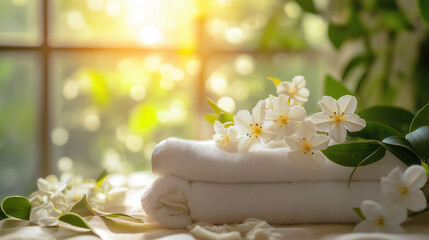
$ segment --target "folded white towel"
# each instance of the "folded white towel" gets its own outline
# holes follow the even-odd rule
[[[150,218],[170,228],[183,228],[194,222],[207,222],[218,224],[241,222],[247,218],[258,218],[274,224],[323,223],[357,223],[359,219],[352,209],[366,199],[378,201],[379,197],[379,180],[397,166],[405,170],[406,166],[392,155],[387,152],[385,158],[374,164],[359,168],[356,172],[350,187],[346,184],[353,168],[340,166],[327,160],[323,167],[307,161],[292,161],[287,158],[289,148],[270,149],[261,148],[249,153],[243,154],[226,152],[216,147],[214,141],[190,141],[171,138],[155,146],[152,157],[152,171],[160,176],[142,196],[142,207]]]
[[[349,188],[345,182],[322,181],[318,182],[271,183],[255,183],[239,184],[196,182],[190,182],[173,176],[164,176],[158,178],[142,197],[142,207],[149,217],[165,226],[172,228],[184,228],[193,222],[207,222],[215,224],[236,223],[252,217],[261,219],[273,224],[327,223],[356,223],[360,220],[353,208],[358,207],[363,200],[368,199],[378,201],[380,192],[378,181],[363,181],[353,182]]]
[[[279,148],[275,149],[261,148],[253,152],[243,154],[226,152],[216,146],[214,141],[193,141],[174,138],[169,138],[156,146],[153,152],[152,159],[152,169],[155,174],[175,176],[190,181],[201,181],[223,183],[249,183],[253,182],[257,183],[288,182],[311,181],[346,181],[354,168],[341,166],[326,159],[326,164],[322,167],[307,161],[290,161],[287,157],[290,148]],[[393,168],[400,166],[404,171],[407,166],[391,154],[387,152],[385,158],[374,164],[358,168],[353,177],[354,181],[365,180],[374,180],[378,181],[382,176],[386,176]]]

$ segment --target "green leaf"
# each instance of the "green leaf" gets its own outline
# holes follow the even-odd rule
[[[390,106],[377,106],[368,108],[362,110],[357,113],[359,116],[367,121],[370,121],[386,125],[395,129],[402,134],[406,134],[408,132],[408,128],[413,118],[413,114],[406,110],[401,108]]]
[[[358,66],[371,60],[372,59],[369,54],[364,54],[362,55],[358,55],[351,59],[344,69],[342,76],[342,80],[344,81],[353,68],[357,67]]]
[[[428,164],[427,164],[423,162],[421,162],[421,166],[425,169],[427,175],[429,176],[429,169]]]
[[[3,211],[1,207],[0,208],[0,220],[7,218],[9,217],[3,212]]]
[[[325,94],[326,96],[330,96],[336,99],[337,99],[345,95],[353,95],[341,82],[337,81],[332,77],[329,75],[327,75],[325,79]]]
[[[67,213],[60,215],[59,220],[74,226],[87,229],[92,230],[92,229],[89,225],[82,217],[75,213]]]
[[[207,121],[212,125],[214,125],[215,121],[218,120],[218,116],[215,114],[207,114],[204,116]]]
[[[333,162],[343,166],[352,167],[360,166],[358,165],[364,166],[376,162],[381,159],[384,155],[378,150],[380,146],[375,142],[371,142],[365,141],[367,142],[356,142],[343,144],[333,145],[322,151],[327,158]],[[374,155],[367,160],[363,163],[360,163],[376,151],[378,151],[378,153]]]
[[[216,115],[220,115],[222,112],[226,112],[223,109],[219,108],[215,102],[209,98],[206,98],[207,101],[213,110]]]
[[[429,103],[424,106],[424,107],[420,109],[414,117],[411,123],[409,130],[409,132],[411,132],[422,126],[429,126]],[[429,12],[429,9],[428,10]]]
[[[131,216],[126,214],[120,213],[109,213],[111,214],[100,215],[100,217],[111,218],[119,218],[121,217],[130,219],[137,222],[145,222],[142,219]]]
[[[392,136],[390,137],[388,137],[382,140],[382,142],[390,145],[399,146],[405,148],[414,154],[417,155],[417,152],[413,147],[404,137]]]
[[[419,128],[410,133],[405,136],[406,140],[410,143],[417,152],[421,158],[422,158],[426,161],[429,155],[429,126],[423,126]]]
[[[216,117],[217,115],[217,121],[218,119],[221,123],[224,120],[228,120],[225,122],[234,122],[233,117],[233,115],[224,110],[217,106],[215,102],[212,100],[206,97],[207,101],[215,113]],[[213,123],[214,125],[214,122]]]
[[[348,23],[344,25],[338,25],[331,23],[329,24],[328,29],[328,36],[331,42],[334,46],[338,50],[344,42],[349,39],[357,38],[366,34],[365,28],[362,25],[357,15],[356,10],[352,10],[352,14]]]
[[[384,148],[390,152],[399,159],[403,162],[408,166],[409,166],[422,163],[421,162],[421,159],[415,154],[406,148],[400,146],[388,144],[381,142],[380,143]]]
[[[13,217],[24,220],[29,220],[29,218],[31,210],[31,204],[27,198],[20,196],[9,196],[11,197],[6,197],[2,202],[1,207],[2,211],[9,217]]]
[[[295,0],[296,2],[304,11],[315,14],[317,13],[315,6],[313,2],[313,0]]]
[[[362,213],[360,208],[353,208],[353,209],[359,217],[363,220],[365,220],[366,219],[364,215]]]
[[[100,187],[103,182],[107,176],[108,174],[106,170],[103,170],[99,175],[96,180],[96,186],[99,187]]]
[[[272,81],[275,85],[276,86],[278,86],[281,82],[281,80],[277,78],[272,77],[268,77],[268,79]]]
[[[71,212],[75,213],[83,217],[96,215],[94,211],[88,202],[86,194],[84,194],[81,199],[80,201],[73,205],[69,212]]]
[[[227,113],[222,112],[219,116],[218,120],[223,124],[229,122],[234,122],[233,118],[229,118],[231,117],[233,117],[226,114]]]
[[[365,129],[364,127],[361,131],[355,132],[349,132],[348,135],[354,137],[361,137],[359,138],[378,140],[380,141],[388,137],[393,136],[402,136],[398,131],[388,126],[382,124],[369,121],[367,121],[366,124]]]
[[[381,146],[379,146],[376,151],[373,152],[366,157],[366,158],[359,162],[359,164],[354,168],[349,177],[348,182],[348,186],[350,186],[351,181],[354,174],[358,167],[370,164],[375,162],[379,160],[384,157],[385,153],[386,150]]]
[[[418,0],[419,12],[421,17],[426,24],[429,24],[429,1],[427,0]]]

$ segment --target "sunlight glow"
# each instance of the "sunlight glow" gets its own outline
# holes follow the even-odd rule
[[[136,101],[140,101],[144,99],[146,95],[146,91],[145,87],[139,84],[136,84],[132,86],[129,93],[131,98]]]
[[[86,116],[84,121],[84,125],[87,130],[93,132],[98,130],[100,126],[100,118],[95,114],[90,114]]]
[[[98,11],[102,10],[102,9],[104,5],[104,1],[102,0],[87,0],[87,5],[90,10],[94,11]]]
[[[234,61],[234,68],[237,73],[244,76],[249,74],[253,72],[254,70],[254,58],[247,54],[240,54]]]
[[[73,162],[70,158],[66,157],[61,157],[58,161],[58,167],[61,172],[67,172],[72,170],[73,168]]]
[[[220,72],[213,72],[210,76],[207,82],[207,85],[208,89],[219,95],[221,95],[225,94],[228,89],[228,84],[226,76],[222,73]]]
[[[152,25],[149,25],[142,27],[139,32],[139,37],[138,35],[139,42],[145,45],[152,45],[159,41],[161,38],[161,33],[159,30],[159,29]]]
[[[217,102],[217,104],[218,106],[226,111],[231,113],[235,111],[235,101],[231,97],[225,96],[223,97],[221,97]]]
[[[119,17],[122,11],[122,7],[119,1],[115,0],[111,0],[107,2],[105,10],[106,14],[110,17],[114,18]]]
[[[138,152],[142,150],[143,144],[143,139],[139,136],[135,135],[131,135],[126,138],[125,145],[129,151],[134,152]]]
[[[65,99],[70,100],[72,100],[76,98],[79,94],[79,86],[77,82],[73,80],[69,80],[64,84],[62,92]]]
[[[58,127],[54,129],[51,134],[51,139],[54,144],[58,146],[62,146],[66,144],[68,141],[69,137],[69,133],[66,129],[61,127]]]
[[[229,42],[233,44],[237,44],[242,42],[243,40],[244,42],[244,35],[243,31],[239,28],[234,27],[227,30],[225,34],[225,39]]]
[[[67,23],[70,28],[76,30],[81,30],[85,27],[86,23],[85,19],[81,12],[79,11],[73,10],[75,11],[70,11],[67,15]]]

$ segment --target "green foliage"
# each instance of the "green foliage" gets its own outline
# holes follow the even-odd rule
[[[366,124],[365,129],[364,127],[361,131],[355,132],[351,132],[350,131],[349,136],[353,137],[357,137],[365,139],[370,139],[382,141],[384,139],[391,136],[402,136],[401,133],[390,127],[385,125],[373,122],[367,121]]]
[[[389,144],[384,141],[379,143],[381,144],[381,145],[408,166],[414,165],[416,164],[420,164],[421,162],[419,157],[407,148],[405,147],[393,144]],[[403,137],[399,137],[397,138],[401,138]]]
[[[354,57],[350,60],[346,66],[343,71],[342,77],[343,81],[347,78],[349,74],[352,70],[360,65],[366,64],[370,63],[373,59],[372,55],[366,53],[364,54],[358,55]]]
[[[215,121],[217,120],[223,124],[226,123],[234,123],[233,115],[222,109],[212,100],[208,98],[206,98],[207,101],[209,105],[210,105],[214,112],[214,114],[209,114],[205,115],[205,118],[209,123],[214,124]]]
[[[429,24],[429,1],[425,0],[418,0],[419,12],[422,19],[423,19],[426,24]]]
[[[328,36],[331,42],[334,46],[335,48],[339,49],[346,40],[357,38],[362,36],[366,34],[366,32],[359,19],[357,15],[357,12],[352,9],[351,10],[351,16],[347,24],[343,25],[339,25],[332,23],[329,24],[328,29]]]
[[[107,176],[108,175],[107,170],[103,170],[96,179],[96,186],[98,187],[102,186],[101,185],[104,181]]]
[[[366,142],[355,142],[343,144],[333,145],[322,151],[327,158],[336,163],[343,166],[351,167],[364,166],[376,162],[381,159],[384,155],[384,151],[380,150],[380,147],[377,143],[365,141]]]
[[[429,155],[429,126],[423,126],[419,128],[410,133],[405,136],[406,140],[411,144],[416,151],[418,155],[426,161]]]
[[[7,218],[9,217],[3,212],[3,211],[1,207],[0,208],[0,220]]]
[[[11,197],[7,197],[2,201],[1,208],[4,214],[9,217],[13,217],[24,220],[29,220],[30,213],[32,208],[30,203],[28,199],[24,197],[20,196],[9,196]]]
[[[79,228],[84,228],[92,231],[92,229],[89,225],[82,217],[75,213],[63,213],[59,218],[59,220]]]
[[[276,86],[278,86],[281,82],[281,80],[277,78],[272,77],[268,77],[268,79],[272,81],[275,85]]]
[[[360,208],[353,208],[353,209],[359,217],[363,220],[365,220],[366,219],[364,215],[362,213]]]
[[[112,214],[99,215],[100,217],[109,218],[124,218],[128,220],[134,221],[140,223],[145,222],[142,219],[134,217],[133,216],[121,213],[110,213]]]
[[[304,11],[315,14],[317,13],[313,0],[296,0],[297,3]]]
[[[361,110],[357,114],[361,117],[367,121],[371,121],[377,123],[389,126],[393,128],[403,134],[408,132],[409,125],[413,118],[413,114],[406,110],[401,108],[390,106],[375,106],[377,107],[372,107]]]
[[[325,79],[325,95],[330,96],[336,99],[340,98],[341,96],[348,95],[354,95],[340,82],[336,80],[332,77],[329,75],[327,75]]]
[[[96,215],[94,211],[88,202],[86,194],[84,194],[81,199],[80,201],[73,205],[69,212],[75,213],[83,217]]]
[[[414,131],[418,128],[427,125],[425,126],[429,126],[429,104],[426,104],[424,107],[419,110],[413,119],[410,126],[409,131],[410,132]]]

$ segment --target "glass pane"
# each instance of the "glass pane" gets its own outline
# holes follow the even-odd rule
[[[171,136],[193,139],[199,138],[199,121],[195,104],[197,82],[195,77],[199,72],[200,63],[192,56],[163,55],[153,54],[138,56],[100,52],[89,54],[72,54],[58,53],[53,56],[53,76],[52,103],[54,120],[52,125],[51,134],[53,157],[54,163],[63,158],[73,159],[76,171],[88,177],[93,177],[104,168],[110,171],[116,171],[127,173],[136,170],[149,169],[152,150],[155,144]]]
[[[41,0],[2,0],[0,3],[0,44],[5,45],[38,45],[42,42],[41,7]]]
[[[37,55],[28,53],[19,53],[11,52],[9,53],[0,53],[0,158],[0,198],[10,195],[22,194],[27,195],[35,186],[35,175],[38,169],[39,153],[39,122],[40,76],[40,68],[36,63],[40,61]]]
[[[270,95],[277,96],[276,88],[271,80],[266,77],[275,77],[285,81],[291,81],[295,75],[303,75],[307,81],[306,87],[310,90],[310,94],[309,101],[304,105],[309,114],[316,112],[318,108],[317,102],[320,100],[322,93],[322,80],[326,73],[326,69],[332,68],[333,62],[326,61],[325,56],[315,54],[313,51],[306,51],[299,54],[287,53],[282,53],[263,55],[251,55],[247,54],[231,55],[218,55],[209,61],[207,67],[208,73],[206,76],[205,87],[208,95],[219,104],[219,106],[228,111],[235,113],[242,108],[251,111],[258,101],[266,98]],[[206,111],[211,111],[207,105]]]
[[[293,1],[265,0],[210,0],[206,2],[206,20],[204,26],[204,31],[207,38],[205,42],[210,46],[218,48],[259,49],[303,49],[309,45],[317,45],[328,44],[326,36],[326,23],[321,17],[311,14],[304,13],[298,4]]]
[[[51,14],[52,19],[50,28],[51,30],[50,43],[56,46],[71,45],[110,46],[137,46],[178,47],[186,49],[191,48],[194,44],[194,21],[197,15],[196,0],[118,0],[86,0],[82,1],[50,1],[52,8]]]

